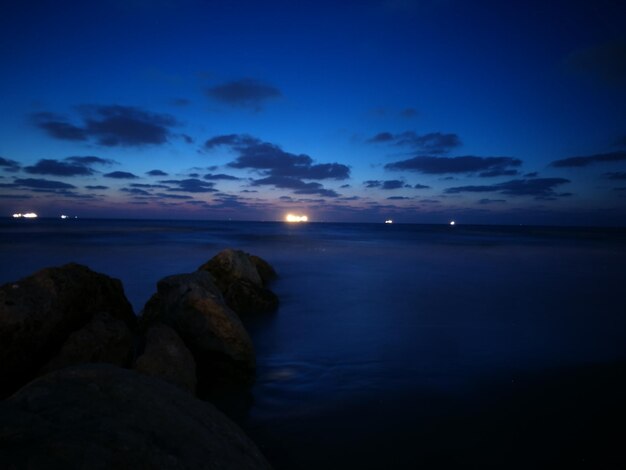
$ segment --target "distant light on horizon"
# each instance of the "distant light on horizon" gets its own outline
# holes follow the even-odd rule
[[[451,226],[454,226],[455,225],[455,221],[453,219],[450,223]]]
[[[25,214],[19,213],[15,213],[11,216],[14,218],[37,218],[38,216],[37,214],[33,212],[28,212],[30,213],[23,213]]]
[[[393,222],[393,220],[392,219],[388,219],[383,223],[388,224],[392,224]]]
[[[287,214],[285,218],[286,223],[287,222],[308,222],[308,216],[304,215],[301,215]]]

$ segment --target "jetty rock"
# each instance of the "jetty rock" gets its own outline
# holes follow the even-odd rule
[[[31,469],[68,468],[165,469],[178,470],[195,468],[229,470],[262,470],[271,468],[256,446],[236,425],[209,403],[197,399],[171,384],[128,370],[105,364],[84,364],[52,372],[31,382],[5,401],[0,401],[0,458],[3,468],[27,468]]]
[[[278,298],[267,286],[269,282],[277,277],[276,272],[270,264],[258,256],[250,255],[240,250],[225,249],[199,267],[197,271],[206,271],[212,274],[216,284],[230,308],[239,314],[264,313],[275,311],[278,307]]]
[[[175,330],[192,354],[197,365],[198,385],[203,388],[210,382],[214,384],[225,383],[253,383],[255,371],[255,356],[251,339],[237,315],[226,304],[210,273],[201,271],[192,273],[169,276],[159,281],[157,285],[157,291],[145,305],[142,317],[142,325],[146,330],[155,323],[162,323]]]
[[[131,306],[126,298],[120,281],[78,264],[71,263],[63,266],[43,269],[23,279],[0,286],[0,397],[6,396],[36,376],[61,350],[72,333],[85,327],[90,323],[96,314],[106,313],[110,318],[120,320],[131,331],[136,330],[136,319]]]
[[[196,369],[196,363],[191,353],[175,330],[161,323],[156,323],[147,330],[145,337],[145,345],[143,353],[136,359],[133,369],[141,373],[164,380],[192,393],[195,394],[197,382]]]

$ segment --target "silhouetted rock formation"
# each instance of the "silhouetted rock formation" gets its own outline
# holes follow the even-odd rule
[[[196,372],[196,363],[193,356],[180,337],[173,329],[163,324],[157,323],[149,328],[146,333],[145,348],[142,355],[135,362],[134,369],[141,373],[161,379],[178,386],[195,394],[197,381]]]
[[[275,294],[266,288],[267,283],[276,277],[276,272],[267,262],[257,256],[253,256],[239,250],[225,249],[210,260],[199,267],[198,270],[210,272],[214,277],[215,283],[223,295],[227,304],[238,314],[261,313],[274,311],[278,306],[278,299]]]
[[[93,364],[71,367],[53,372],[30,383],[6,401],[0,403],[0,460],[5,468],[27,468],[35,470],[54,468],[184,469],[198,468],[227,470],[270,469],[269,465],[257,448],[237,426],[208,403],[196,399],[176,387],[159,380],[110,365]]]
[[[72,333],[83,328],[99,313],[106,313],[113,319],[122,320],[132,331],[136,326],[136,318],[124,294],[121,282],[77,264],[68,264],[61,267],[47,268],[16,282],[6,284],[0,287],[0,396],[6,396],[34,377],[51,359],[57,355]],[[75,337],[72,346],[68,344],[66,351],[70,356],[82,355],[86,358],[94,353],[86,351],[69,353],[72,348],[82,341]],[[93,324],[92,333],[99,328]],[[72,362],[71,358],[57,360]]]
[[[158,322],[168,325],[175,330],[192,353],[196,361],[200,385],[204,387],[207,382],[216,384],[232,382],[251,383],[254,377],[255,359],[252,343],[238,316],[226,305],[220,292],[214,283],[211,274],[201,271],[193,273],[168,276],[157,283],[157,291],[147,303],[143,311],[142,322],[146,327]]]

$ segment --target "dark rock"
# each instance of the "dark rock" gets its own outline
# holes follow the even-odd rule
[[[158,323],[149,328],[146,334],[146,342],[144,352],[136,361],[134,369],[140,373],[155,377],[178,386],[195,394],[197,381],[196,372],[196,364],[192,354],[177,333],[171,327]]]
[[[238,382],[251,383],[254,377],[255,361],[253,346],[249,337],[237,315],[226,305],[220,292],[213,282],[212,276],[208,272],[199,271],[194,273],[169,276],[158,282],[157,291],[145,306],[142,321],[146,327],[157,322],[166,324],[176,331],[193,354],[197,367],[199,385],[205,387],[207,381],[220,382]]]
[[[229,285],[236,281],[244,280],[256,286],[263,287],[263,282],[254,263],[250,259],[249,255],[242,251],[230,249],[224,249],[210,260],[198,268],[199,271],[209,271],[214,277],[217,286],[223,293]]]
[[[271,312],[277,309],[278,305],[278,298],[273,292],[268,289],[256,286],[247,281],[242,280],[234,282],[227,287],[224,293],[224,298],[226,302],[233,310],[239,314],[243,314]]]
[[[255,266],[260,276],[264,286],[273,280],[277,278],[277,274],[273,267],[269,263],[263,259],[257,256],[253,255],[248,255],[250,259]]]
[[[39,369],[55,356],[70,334],[86,325],[95,313],[106,312],[134,328],[136,321],[132,308],[126,298],[120,281],[92,271],[87,267],[76,264],[69,264],[64,266],[44,269],[19,281],[0,286],[0,396],[5,396],[34,377]]]
[[[114,318],[107,313],[96,313],[88,324],[81,329],[71,333],[58,354],[43,367],[42,372],[46,372],[72,365],[83,363],[108,363],[124,367],[129,366],[132,357],[133,341],[131,332],[127,325],[121,320]]]
[[[93,364],[72,367],[53,372],[30,383],[6,401],[0,403],[0,460],[3,468],[26,468],[34,470],[56,468],[137,469],[197,469],[243,470],[270,469],[269,465],[257,448],[236,425],[208,403],[199,400],[176,387],[159,380],[109,365]]]
[[[278,298],[264,286],[276,277],[276,272],[264,259],[251,255],[239,250],[225,249],[201,266],[197,270],[210,272],[214,277],[216,285],[223,295],[225,300],[229,307],[239,314],[260,313],[272,312],[278,308]]]

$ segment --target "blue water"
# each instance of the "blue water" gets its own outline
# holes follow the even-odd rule
[[[328,462],[343,462],[355,468],[410,468],[424,462],[428,468],[484,462],[488,439],[501,439],[491,428],[503,395],[512,402],[501,406],[509,412],[545,386],[537,377],[564,377],[559,384],[582,372],[585,382],[609,383],[614,369],[600,373],[598,367],[626,362],[626,229],[343,224],[93,220],[5,220],[0,223],[0,283],[15,280],[45,266],[77,262],[121,280],[137,314],[154,290],[156,281],[169,274],[192,271],[225,247],[239,248],[261,256],[273,264],[281,277],[272,286],[282,302],[278,313],[245,320],[256,347],[258,374],[249,405],[237,418],[278,468],[338,468]],[[593,421],[590,404],[581,399],[571,405]],[[553,409],[553,403],[542,399],[528,408]],[[511,420],[502,432],[517,432],[520,427]],[[558,398],[572,388],[554,385]],[[485,439],[470,445],[476,432]],[[516,437],[529,444],[530,436]]]

